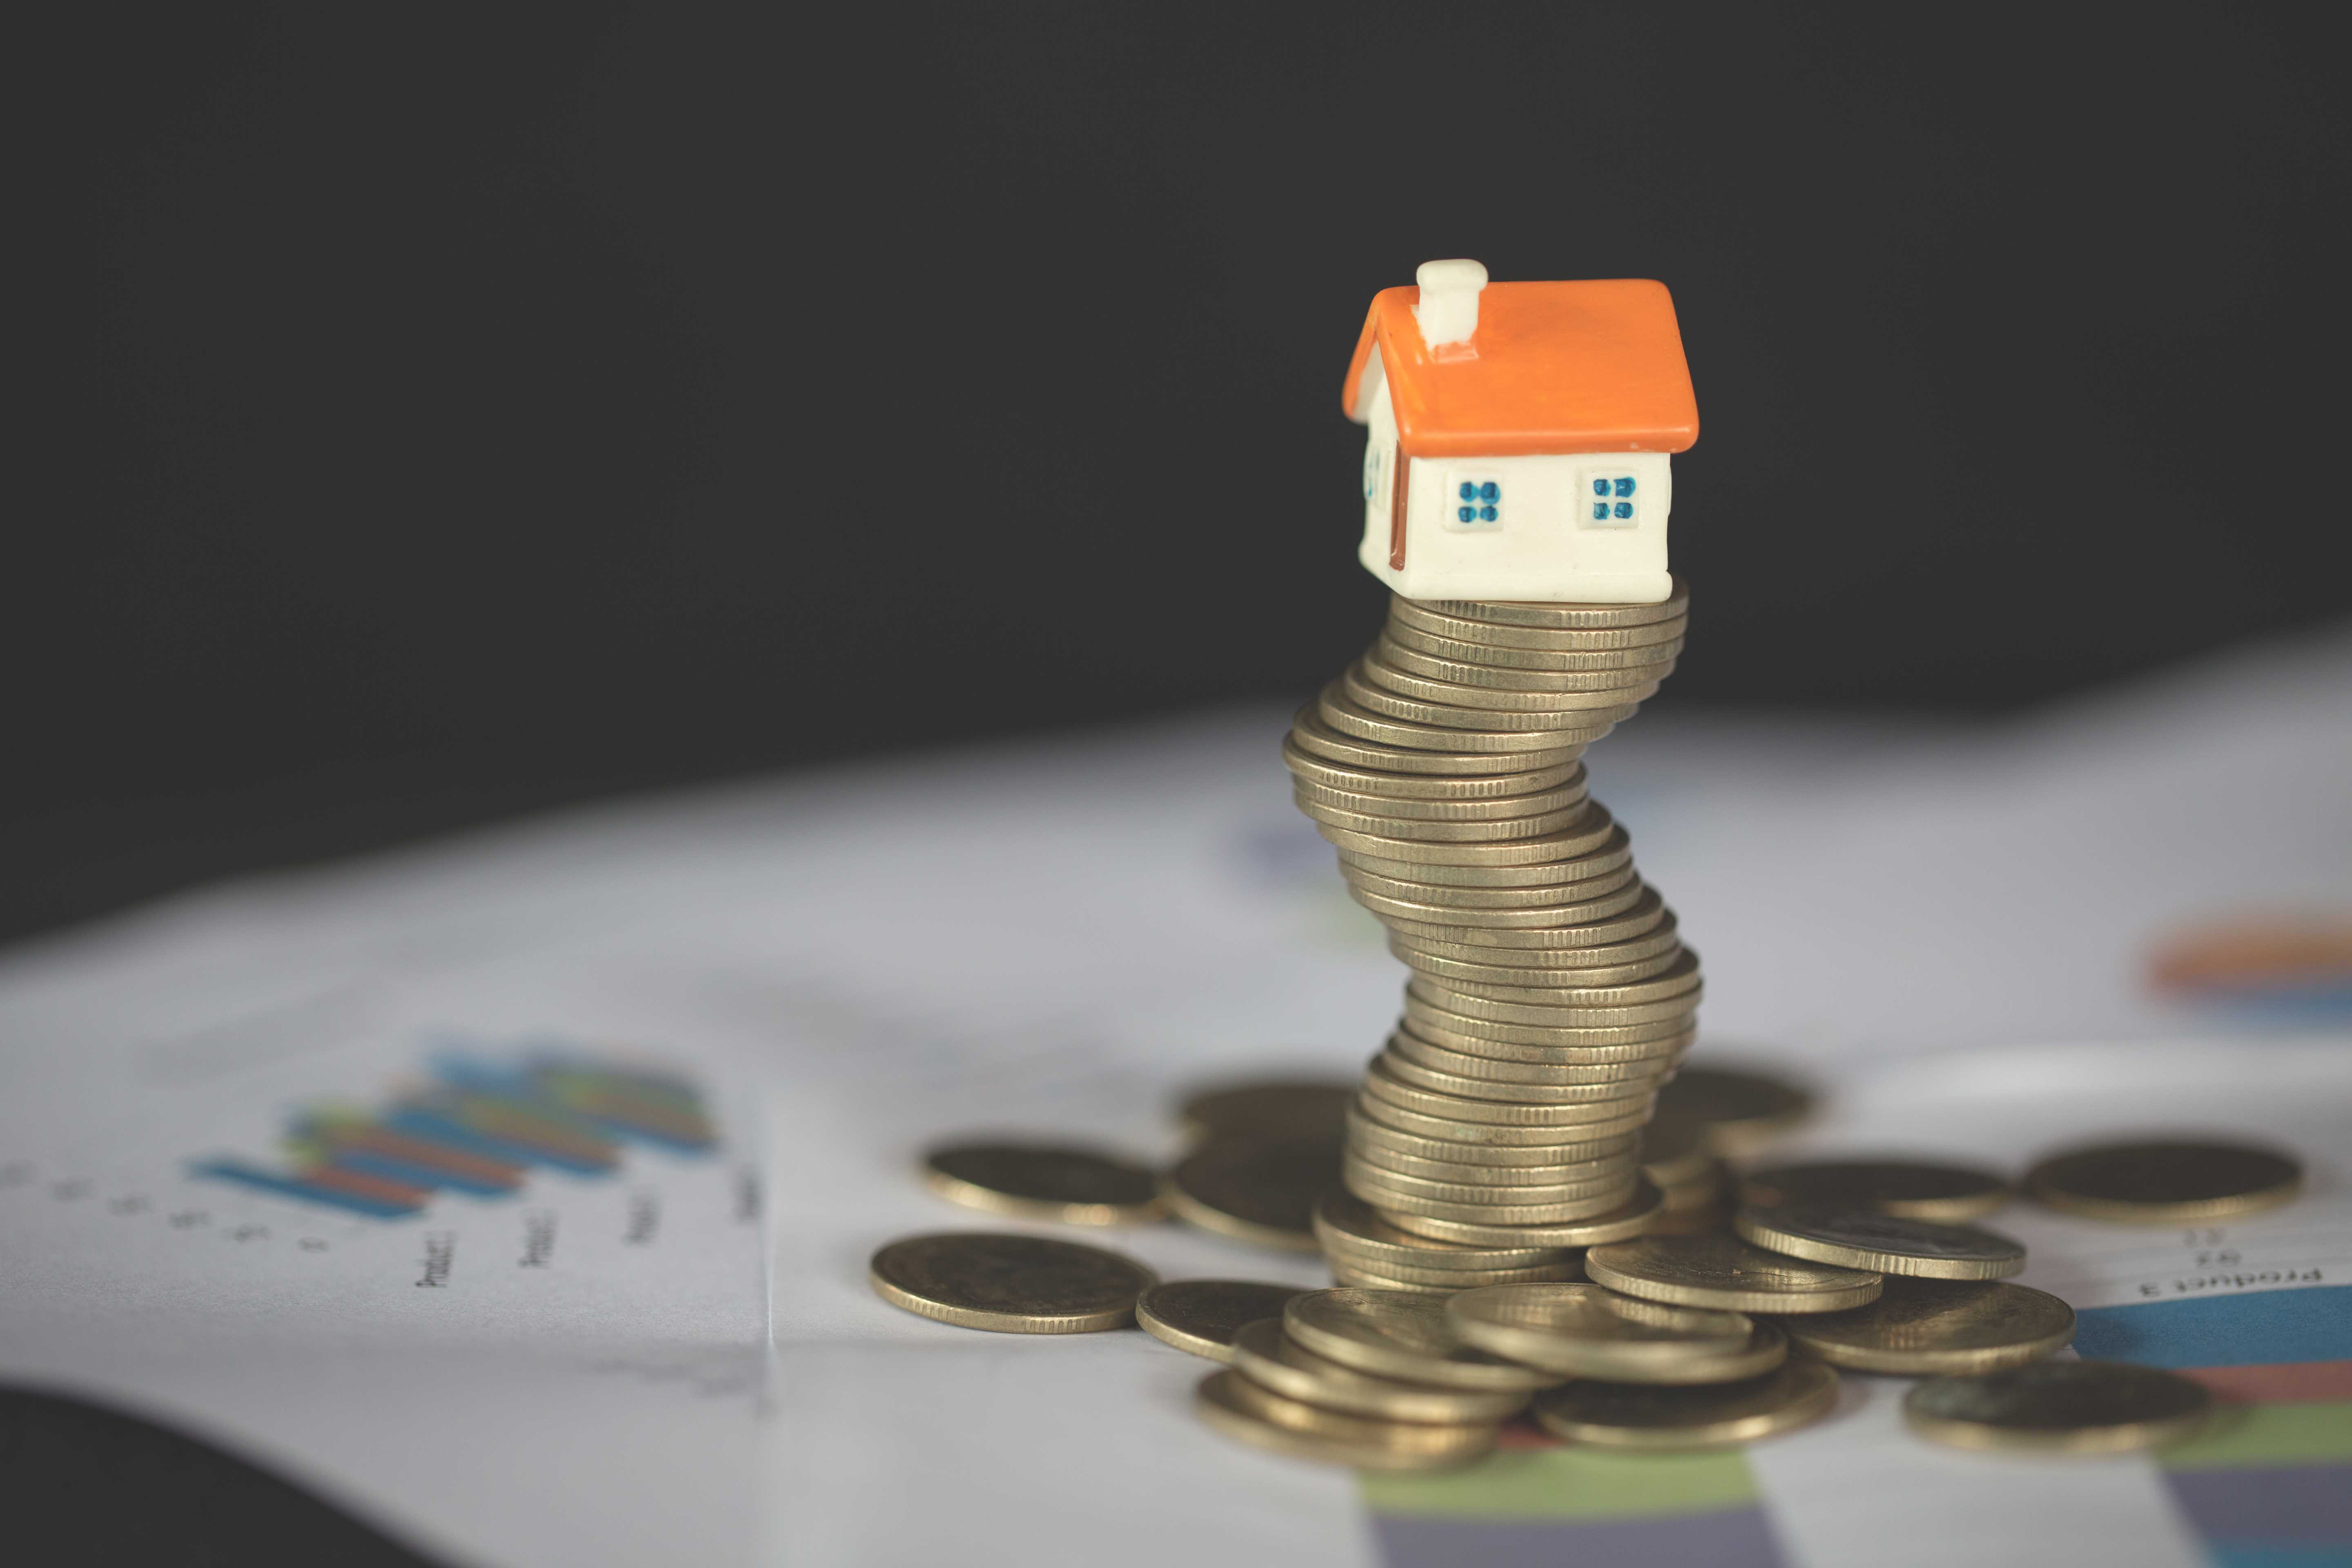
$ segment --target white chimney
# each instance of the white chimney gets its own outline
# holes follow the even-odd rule
[[[1417,268],[1416,279],[1420,292],[1414,313],[1426,346],[1433,352],[1449,345],[1468,343],[1475,334],[1478,320],[1480,294],[1489,279],[1483,264],[1467,258],[1427,261]]]

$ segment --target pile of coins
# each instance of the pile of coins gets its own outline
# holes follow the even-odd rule
[[[1233,1238],[1289,1248],[1319,1243],[1341,1286],[1319,1290],[1231,1278],[1168,1281],[1119,1253],[1039,1236],[945,1232],[896,1241],[874,1255],[873,1288],[894,1306],[966,1329],[1053,1334],[1139,1327],[1173,1348],[1224,1364],[1195,1394],[1201,1419],[1234,1440],[1297,1458],[1376,1469],[1433,1469],[1475,1462],[1517,1418],[1568,1442],[1634,1451],[1741,1444],[1805,1426],[1834,1406],[1839,1371],[1921,1378],[1904,1405],[1914,1432],[1957,1447],[2098,1453],[2152,1447],[2195,1433],[2211,1408],[2205,1390],[2178,1374],[2120,1363],[2046,1360],[2072,1340],[2074,1312],[2057,1298],[2009,1281],[2025,1259],[2015,1241],[1968,1224],[2011,1200],[2011,1183],[1980,1167],[1889,1159],[1751,1163],[1811,1102],[1796,1087],[1748,1073],[1702,1068],[1678,1076],[1643,1154],[1643,1169],[1669,1194],[1686,1184],[1699,1199],[1661,1205],[1643,1233],[1569,1253],[1556,1247],[1438,1242],[1395,1227],[1334,1179],[1344,1088],[1315,1082],[1263,1082],[1195,1095],[1181,1110],[1188,1151],[1165,1173],[1103,1152],[1035,1144],[953,1144],[925,1156],[924,1179],[944,1197],[985,1211],[1091,1226],[1181,1217]],[[2291,1200],[2300,1186],[2298,1162],[2273,1151],[2215,1143],[2119,1143],[2061,1152],[2035,1163],[2020,1184],[2042,1205],[2110,1221],[2173,1225],[2255,1212]]]
[[[1654,691],[1681,649],[1688,597],[1680,585],[1660,605],[1423,603],[1396,597],[1378,641],[1295,721],[1283,749],[1299,807],[1335,847],[1352,897],[1387,926],[1391,950],[1412,970],[1401,1022],[1370,1068],[1347,1120],[1343,1183],[1362,1206],[1318,1215],[1318,1234],[1340,1280],[1373,1289],[1447,1282],[1473,1286],[1568,1278],[1570,1250],[1642,1234],[1665,1201],[1644,1172],[1641,1139],[1659,1089],[1689,1047],[1700,989],[1696,955],[1681,945],[1674,915],[1635,873],[1626,834],[1587,793],[1580,754]],[[1685,1186],[1686,1205],[1713,1196]]]

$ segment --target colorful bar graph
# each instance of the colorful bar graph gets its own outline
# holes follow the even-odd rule
[[[606,1176],[620,1168],[625,1142],[643,1142],[674,1153],[698,1154],[716,1148],[717,1136],[695,1088],[684,1079],[541,1052],[518,1064],[449,1055],[434,1064],[437,1086],[400,1098],[380,1110],[314,1110],[294,1120],[286,1142],[295,1168],[282,1171],[228,1156],[195,1162],[191,1173],[378,1219],[417,1215],[439,1191],[497,1198],[518,1192],[534,1167],[585,1177]]]

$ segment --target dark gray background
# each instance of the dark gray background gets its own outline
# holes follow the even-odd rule
[[[12,37],[26,114],[10,194],[27,382],[1,623],[12,765],[0,772],[0,931],[39,930],[217,872],[346,850],[569,798],[810,760],[1309,692],[1368,638],[1381,593],[1353,563],[1359,433],[1338,414],[1338,384],[1369,297],[1433,256],[1475,255],[1501,278],[1654,275],[1676,293],[1705,430],[1678,468],[1674,559],[1696,592],[1692,644],[1660,702],[2000,711],[2343,612],[2347,114],[2336,25],[2322,9],[1549,5],[1519,8],[963,6],[861,11],[819,33],[798,8],[61,6]]]

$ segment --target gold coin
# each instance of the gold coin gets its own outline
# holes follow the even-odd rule
[[[1381,1055],[1386,1070],[1400,1080],[1440,1092],[1483,1099],[1507,1099],[1528,1104],[1567,1104],[1630,1099],[1647,1099],[1656,1093],[1660,1075],[1605,1079],[1598,1082],[1533,1082],[1457,1074],[1424,1065],[1391,1047]]]
[[[2024,1184],[2029,1194],[2047,1206],[2095,1218],[2135,1223],[2179,1224],[2247,1214],[2284,1205],[2300,1192],[2303,1167],[2292,1158],[2259,1148],[2224,1143],[2152,1142],[2087,1146],[2044,1159],[2028,1172]]]
[[[1835,1311],[1875,1300],[1883,1287],[1880,1274],[1804,1261],[1759,1248],[1734,1236],[1701,1235],[1652,1236],[1595,1247],[1586,1257],[1590,1279],[1625,1294],[1672,1304],[1780,1315]]]
[[[1679,1363],[1728,1359],[1747,1349],[1758,1325],[1743,1314],[1675,1308],[1633,1300],[1589,1283],[1496,1285],[1465,1291],[1450,1299],[1444,1306],[1449,1325],[1464,1342],[1497,1356],[1574,1376],[1650,1381],[1641,1373]]]
[[[1661,1110],[1690,1117],[1707,1125],[1709,1142],[1717,1153],[1737,1156],[1751,1152],[1811,1114],[1812,1096],[1788,1080],[1759,1074],[1717,1068],[1685,1067],[1661,1095]]]
[[[1343,1288],[1296,1296],[1284,1310],[1284,1328],[1288,1336],[1313,1353],[1375,1375],[1457,1388],[1494,1391],[1527,1391],[1559,1381],[1556,1375],[1500,1360],[1465,1345],[1449,1328],[1441,1300],[1424,1293]]]
[[[1391,952],[1418,972],[1459,989],[1468,984],[1546,993],[1545,1006],[1619,1007],[1676,999],[1700,987],[1698,958],[1667,931],[1638,942],[1555,952],[1491,950],[1491,961],[1462,962],[1430,946],[1409,945],[1392,935]],[[1637,971],[1631,978],[1614,978],[1629,968]],[[1549,999],[1552,993],[1569,993],[1559,1000]],[[1477,951],[1454,946],[1449,952]]]
[[[1635,1173],[1630,1164],[1586,1177],[1538,1184],[1505,1184],[1457,1182],[1393,1171],[1370,1163],[1351,1152],[1342,1164],[1347,1185],[1378,1207],[1384,1206],[1389,1196],[1402,1195],[1433,1203],[1464,1205],[1475,1209],[1496,1205],[1515,1209],[1571,1209],[1577,1212],[1523,1215],[1528,1221],[1580,1218],[1617,1206],[1629,1195]],[[1501,1218],[1496,1215],[1471,1213],[1458,1217]],[[1381,1197],[1368,1196],[1367,1188],[1380,1189]]]
[[[961,1232],[919,1236],[890,1243],[873,1255],[868,1281],[884,1300],[916,1314],[961,1327],[1017,1333],[1075,1333],[1121,1328],[1132,1323],[1137,1298],[1157,1281],[1152,1271],[1122,1256],[1093,1247],[1025,1235]]]
[[[1789,1205],[1778,1208],[1743,1211],[1735,1219],[1735,1230],[1742,1238],[1772,1252],[1841,1267],[1916,1278],[1979,1280],[2004,1278],[2023,1269],[2026,1248],[2010,1237],[1974,1227],[1909,1219],[1862,1210],[1843,1210]]]
[[[1401,1211],[1383,1211],[1383,1216],[1400,1229],[1433,1239],[1486,1246],[1545,1245],[1562,1247],[1590,1247],[1641,1235],[1654,1222],[1661,1208],[1661,1194],[1644,1179],[1638,1179],[1632,1198],[1622,1207],[1588,1219],[1553,1224],[1506,1224],[1458,1220]]]
[[[1612,963],[1649,956],[1672,947],[1678,921],[1654,889],[1643,883],[1635,900],[1606,917],[1553,928],[1477,928],[1470,932],[1453,921],[1415,921],[1400,917],[1388,921],[1393,945],[1398,942],[1462,960],[1499,964]],[[1511,952],[1456,950],[1514,948],[1538,943],[1546,947],[1612,951],[1594,956],[1555,960]],[[1475,935],[1475,942],[1463,942],[1465,935]]]
[[[1430,1158],[1402,1152],[1351,1136],[1348,1146],[1350,1156],[1378,1169],[1424,1179],[1489,1187],[1529,1187],[1609,1176],[1626,1177],[1634,1171],[1637,1161],[1631,1151],[1574,1161],[1522,1162],[1509,1163]]]
[[[1675,669],[1676,659],[1647,660],[1626,666],[1567,670],[1510,667],[1435,654],[1402,642],[1384,627],[1370,647],[1370,656],[1386,667],[1450,684],[1509,692],[1590,692],[1619,689],[1632,683],[1661,681]]]
[[[1342,1253],[1326,1253],[1333,1270],[1345,1270],[1352,1277],[1336,1279],[1341,1284],[1366,1285],[1386,1280],[1391,1288],[1457,1291],[1488,1286],[1527,1282],[1578,1281],[1583,1279],[1580,1262],[1573,1261],[1518,1269],[1467,1270],[1390,1266],[1363,1261]]]
[[[1384,658],[1381,645],[1377,644],[1362,656],[1356,668],[1362,678],[1379,688],[1418,700],[1467,710],[1517,712],[1574,713],[1645,699],[1656,689],[1669,666],[1647,666],[1621,677],[1612,673],[1603,680],[1564,690],[1523,689],[1460,682],[1401,668]]]
[[[1589,798],[1580,775],[1569,784],[1515,794],[1467,799],[1428,799],[1402,798],[1336,788],[1303,780],[1294,781],[1294,794],[1302,801],[1368,817],[1475,821],[1528,817],[1580,806]]]
[[[1459,1468],[1492,1450],[1497,1431],[1495,1423],[1449,1425],[1378,1421],[1285,1398],[1229,1369],[1210,1374],[1199,1386],[1195,1398],[1195,1414],[1220,1434],[1255,1447],[1293,1458],[1364,1469],[1412,1471]]]
[[[1954,1223],[1978,1217],[2002,1206],[2011,1194],[2003,1178],[1984,1170],[1918,1162],[1844,1160],[1783,1165],[1749,1173],[1741,1183],[1741,1201],[1749,1207],[1767,1208],[1800,1204],[1864,1209],[1902,1217]]]
[[[1719,1202],[1727,1188],[1720,1168],[1711,1166],[1696,1176],[1675,1184],[1660,1184],[1664,1196],[1666,1211],[1672,1213],[1722,1206]]]
[[[926,1155],[923,1173],[926,1184],[940,1194],[965,1206],[1013,1215],[1085,1225],[1116,1225],[1145,1222],[1165,1217],[1166,1209],[1158,1194],[1156,1174],[1147,1168],[1085,1149],[1040,1145],[972,1143],[935,1149]]]
[[[1315,1219],[1317,1233],[1328,1252],[1343,1252],[1364,1267],[1393,1272],[1412,1268],[1476,1270],[1549,1267],[1570,1261],[1560,1248],[1549,1245],[1478,1246],[1429,1239],[1392,1226],[1360,1199],[1339,1189],[1327,1194],[1318,1205]]]
[[[1647,1234],[1660,1236],[1678,1236],[1706,1234],[1729,1235],[1733,1211],[1725,1204],[1716,1200],[1686,1207],[1665,1207],[1648,1228]]]
[[[1444,1005],[1454,997],[1440,987],[1416,980],[1408,983],[1404,1003],[1405,1024],[1419,1037],[1453,1048],[1511,1059],[1565,1063],[1627,1060],[1683,1052],[1689,1044],[1689,1026],[1667,1019],[1645,1025],[1589,1027],[1516,1024],[1454,1011]]]
[[[1576,1164],[1590,1160],[1631,1158],[1635,1145],[1631,1133],[1564,1144],[1544,1143],[1524,1146],[1499,1146],[1493,1143],[1429,1136],[1395,1128],[1356,1107],[1349,1112],[1348,1135],[1350,1145],[1361,1150],[1376,1148],[1397,1155],[1418,1158],[1431,1163],[1535,1167]]]
[[[1563,786],[1584,787],[1584,771],[1581,762],[1570,761],[1540,768],[1495,774],[1459,776],[1394,772],[1372,767],[1360,767],[1317,755],[1300,746],[1294,736],[1286,735],[1282,749],[1283,761],[1298,784],[1385,798],[1450,801],[1482,799],[1518,795]]]
[[[1511,647],[1445,637],[1392,620],[1383,627],[1381,637],[1389,646],[1454,662],[1540,671],[1596,671],[1646,670],[1675,660],[1683,647],[1680,635],[1659,642],[1614,649],[1548,649]]]
[[[1639,1131],[1648,1120],[1648,1104],[1639,1101],[1640,1109],[1605,1120],[1583,1122],[1541,1123],[1477,1121],[1458,1117],[1444,1108],[1454,1097],[1424,1096],[1424,1102],[1442,1106],[1436,1113],[1421,1111],[1367,1094],[1357,1102],[1360,1113],[1393,1129],[1421,1136],[1454,1142],[1514,1147],[1555,1146],[1567,1140],[1581,1142],[1598,1142]]]
[[[1500,1023],[1532,1025],[1547,1028],[1588,1028],[1669,1024],[1685,1030],[1702,996],[1697,988],[1664,1000],[1619,1006],[1581,1005],[1529,1000],[1553,994],[1535,988],[1492,985],[1472,981],[1445,979],[1420,973],[1415,977],[1423,994],[1446,1009]]]
[[[1324,1189],[1339,1184],[1339,1144],[1325,1139],[1217,1138],[1185,1157],[1163,1179],[1162,1193],[1177,1216],[1202,1228],[1255,1244],[1301,1251],[1317,1250],[1311,1226],[1315,1200]]]
[[[1557,753],[1565,748],[1579,751],[1607,731],[1600,725],[1584,730],[1521,731],[1509,730],[1454,728],[1392,719],[1365,709],[1349,698],[1339,681],[1326,687],[1316,702],[1318,714],[1330,729],[1362,741],[1408,751],[1501,754]]]
[[[1410,601],[1397,599],[1391,606],[1389,621],[1444,637],[1497,646],[1561,650],[1594,650],[1639,647],[1678,638],[1683,635],[1685,617],[1674,616],[1635,626],[1607,627],[1528,627],[1458,616]]]
[[[1497,1225],[1538,1226],[1585,1220],[1618,1210],[1631,1194],[1634,1178],[1630,1177],[1589,1198],[1536,1203],[1507,1203],[1508,1190],[1467,1189],[1482,1194],[1475,1199],[1435,1197],[1375,1179],[1376,1173],[1353,1164],[1344,1173],[1347,1188],[1384,1214],[1409,1224],[1416,1218]]]
[[[1192,1138],[1323,1139],[1335,1141],[1340,1134],[1345,1110],[1354,1098],[1355,1084],[1344,1079],[1275,1079],[1224,1084],[1193,1092],[1179,1107],[1179,1117],[1185,1132]]]
[[[1317,831],[1340,850],[1379,860],[1427,867],[1448,866],[1505,867],[1570,860],[1608,845],[1619,830],[1602,805],[1589,801],[1568,826],[1532,836],[1475,843],[1438,843],[1391,834],[1362,832],[1318,822]]]
[[[1655,679],[1597,692],[1548,694],[1558,703],[1577,702],[1577,706],[1553,706],[1540,709],[1459,706],[1448,702],[1425,700],[1391,689],[1373,679],[1362,659],[1342,675],[1339,687],[1348,700],[1365,710],[1393,719],[1438,727],[1582,734],[1623,719],[1658,688]],[[1455,690],[1475,696],[1478,688],[1458,687]]]
[[[1312,706],[1295,718],[1290,734],[1301,751],[1339,763],[1379,772],[1441,775],[1451,777],[1514,773],[1576,763],[1582,745],[1554,746],[1539,752],[1474,752],[1465,749],[1412,750],[1365,740],[1330,727]]]
[[[1136,1304],[1136,1323],[1154,1337],[1180,1350],[1219,1362],[1231,1362],[1236,1334],[1247,1324],[1265,1319],[1278,1319],[1285,1304],[1301,1288],[1259,1282],[1216,1279],[1191,1279],[1157,1284],[1144,1292]]]
[[[1455,1388],[1402,1381],[1364,1373],[1314,1353],[1289,1338],[1277,1319],[1250,1324],[1235,1338],[1233,1365],[1244,1378],[1273,1393],[1310,1405],[1386,1421],[1455,1424],[1498,1422],[1524,1409],[1531,1391],[1524,1389],[1490,1390]]]
[[[2041,1362],[1972,1376],[1941,1378],[1917,1384],[1905,1399],[1905,1415],[1911,1429],[1935,1441],[1969,1448],[2108,1454],[2159,1447],[2194,1434],[2210,1415],[2213,1398],[2200,1384],[2169,1372],[2110,1361]]]
[[[1484,1079],[1501,1084],[1551,1084],[1643,1083],[1653,1087],[1672,1072],[1678,1057],[1665,1056],[1633,1060],[1560,1064],[1516,1060],[1454,1049],[1424,1040],[1407,1026],[1391,1035],[1385,1049],[1395,1058],[1462,1078]]]
[[[1391,858],[1369,844],[1362,849],[1335,844],[1343,874],[1356,871],[1431,885],[1471,889],[1559,889],[1628,867],[1631,862],[1630,838],[1619,826],[1599,843],[1578,850],[1521,864],[1449,865],[1425,859],[1412,860]]]
[[[1424,1089],[1394,1077],[1383,1057],[1373,1058],[1362,1085],[1363,1095],[1395,1107],[1458,1122],[1561,1128],[1590,1127],[1630,1121],[1622,1131],[1632,1131],[1647,1122],[1652,1098],[1645,1087],[1633,1094],[1586,1103],[1536,1103],[1459,1095]],[[1598,1137],[1603,1134],[1594,1131],[1582,1136]]]
[[[1409,1279],[1360,1268],[1341,1258],[1327,1259],[1335,1285],[1341,1287],[1442,1295],[1468,1287],[1467,1283],[1455,1283],[1441,1280],[1435,1282]]]
[[[1580,1379],[1537,1396],[1536,1418],[1554,1434],[1576,1443],[1648,1450],[1706,1448],[1754,1441],[1802,1426],[1826,1414],[1835,1404],[1838,1375],[1824,1363],[1800,1357],[1764,1375],[1741,1382],[1681,1386],[1619,1384]]]
[[[1711,1187],[1716,1168],[1715,1158],[1706,1141],[1706,1123],[1663,1108],[1642,1134],[1641,1162],[1646,1173],[1663,1187],[1671,1188],[1706,1180]]]
[[[1639,886],[1638,875],[1628,860],[1578,881],[1550,887],[1487,889],[1457,887],[1369,871],[1340,856],[1339,868],[1352,893],[1367,893],[1402,904],[1445,911],[1442,916],[1433,915],[1432,924],[1475,916],[1540,918],[1545,910],[1590,902]]]
[[[1967,1375],[2031,1363],[2065,1346],[2071,1341],[2075,1316],[2067,1303],[2039,1290],[2002,1281],[1967,1282],[1890,1279],[1877,1301],[1857,1309],[1789,1320],[1783,1327],[1799,1345],[1826,1362],[1860,1371],[1911,1376]]]
[[[1386,921],[1409,923],[1421,930],[1441,930],[1459,934],[1468,931],[1544,928],[1586,924],[1607,921],[1641,902],[1651,891],[1633,878],[1597,879],[1617,883],[1580,902],[1548,904],[1532,908],[1500,910],[1460,909],[1393,898],[1367,889],[1359,879],[1349,878],[1349,897]]]
[[[1556,602],[1465,601],[1411,601],[1444,615],[1497,624],[1563,629],[1643,626],[1687,615],[1688,587],[1679,577],[1672,578],[1668,597],[1654,604],[1595,604]]]

